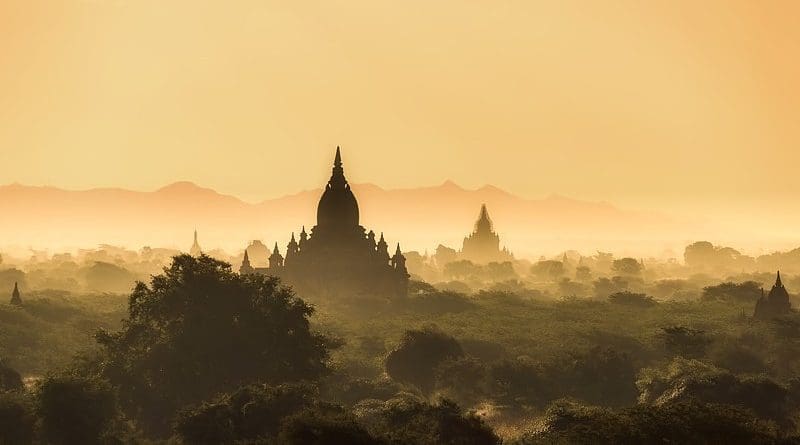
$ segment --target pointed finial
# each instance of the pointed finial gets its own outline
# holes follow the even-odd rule
[[[198,237],[196,228],[194,231],[194,241],[197,242]]]
[[[302,226],[301,235],[306,233],[305,227],[304,225]]]
[[[292,231],[291,238],[290,242],[295,242],[295,240],[294,231],[293,233]]]
[[[18,282],[15,281],[14,288],[14,292],[18,292]]]
[[[777,277],[775,285],[777,287],[782,287],[782,284],[780,275],[780,271],[777,272]]]
[[[396,255],[401,255],[401,251],[399,243],[397,243],[396,251]]]
[[[382,231],[381,233],[380,240],[381,242],[385,242],[384,237],[384,235]]]
[[[248,251],[249,250],[245,249],[244,254],[244,261],[248,261],[249,259]]]
[[[341,158],[340,147],[338,146],[337,145],[334,163],[335,168],[336,167],[341,167],[342,163]]]
[[[279,253],[277,241],[276,243],[275,241],[273,253]]]

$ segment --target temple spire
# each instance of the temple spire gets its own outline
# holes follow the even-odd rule
[[[775,283],[775,287],[783,287],[780,275],[780,271],[778,271],[777,274],[776,282]]]
[[[332,170],[332,175],[328,184],[328,188],[336,189],[347,188],[347,182],[345,178],[343,169],[342,165],[341,152],[339,147],[337,146],[334,162]]]
[[[189,253],[191,256],[198,257],[202,254],[202,250],[199,244],[198,239],[198,234],[196,228],[194,231],[193,243],[190,249]]]
[[[18,283],[16,281],[12,293],[12,297],[10,301],[11,304],[16,305],[21,305],[22,301],[18,287]]]
[[[477,233],[482,233],[493,232],[493,227],[491,219],[489,216],[487,208],[485,203],[482,204],[478,220],[476,222],[474,231]]]

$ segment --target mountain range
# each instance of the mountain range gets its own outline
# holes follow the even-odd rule
[[[104,243],[136,248],[147,245],[188,249],[194,229],[198,230],[201,244],[205,249],[222,248],[233,252],[245,247],[250,240],[259,239],[271,246],[276,242],[283,249],[292,232],[298,233],[303,225],[308,229],[315,224],[316,205],[322,190],[313,189],[252,204],[189,182],[177,182],[151,192],[134,191],[116,188],[102,188],[79,191],[15,184],[0,186],[0,207],[5,215],[0,221],[0,246],[56,250],[92,246]],[[471,190],[448,181],[436,186],[388,190],[372,184],[356,184],[352,186],[359,202],[362,225],[379,233],[384,231],[390,244],[399,242],[404,250],[434,250],[440,243],[459,249],[462,238],[470,232],[482,203],[486,204],[502,243],[519,256],[535,257],[567,249],[576,249],[590,253],[595,250],[628,249],[632,251],[657,253],[666,248],[679,247],[690,231],[688,225],[662,214],[621,209],[609,203],[582,201],[554,195],[539,199],[526,199],[489,185]]]

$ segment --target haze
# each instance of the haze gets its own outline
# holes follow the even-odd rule
[[[328,174],[332,146],[344,146],[350,181],[398,188],[437,184],[449,179],[470,188],[488,183],[532,199],[555,193],[579,199],[610,202],[627,207],[672,212],[734,225],[758,237],[758,231],[788,237],[799,218],[789,202],[800,190],[795,176],[800,154],[800,91],[795,80],[800,77],[800,29],[796,25],[800,4],[791,1],[625,2],[456,2],[326,1],[322,2],[58,1],[5,0],[0,6],[0,165],[0,182],[82,189],[110,186],[149,191],[178,180],[188,180],[253,202],[318,187]]]

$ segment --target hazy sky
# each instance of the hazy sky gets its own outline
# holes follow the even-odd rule
[[[713,208],[744,202],[776,202],[798,196],[800,185],[800,1],[478,1],[474,0],[400,1],[356,0],[336,1],[0,0],[0,183],[46,184],[69,188],[117,186],[148,191],[177,180],[189,180],[253,201],[319,186],[328,174],[334,147],[342,144],[349,180],[396,188],[429,185],[450,179],[469,187],[490,183],[532,199],[553,193],[651,208],[707,205]]]

